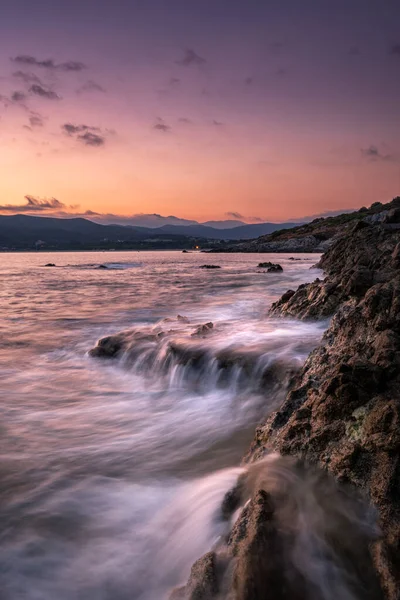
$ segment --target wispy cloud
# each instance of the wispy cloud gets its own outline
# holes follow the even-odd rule
[[[26,95],[24,92],[18,91],[16,91],[12,93],[11,98],[12,101],[18,103],[22,102],[26,100]]]
[[[94,81],[90,80],[89,80],[80,87],[77,91],[78,94],[91,93],[95,92],[106,93],[106,90],[101,85]]]
[[[390,49],[390,54],[400,56],[400,43],[395,43],[397,44],[392,45]]]
[[[97,147],[103,146],[105,143],[105,138],[101,135],[99,135],[89,131],[87,131],[83,134],[77,136],[77,139],[86,146]]]
[[[29,85],[35,83],[42,85],[43,85],[41,81],[38,76],[37,77],[34,73],[26,72],[20,70],[13,73],[13,77],[14,77],[20,80],[27,85]]]
[[[371,145],[367,148],[363,149],[361,149],[361,153],[363,157],[368,159],[372,161],[389,161],[393,159],[393,155],[389,154],[382,153],[380,149],[376,146],[375,145]]]
[[[207,61],[192,49],[186,49],[183,58],[180,60],[176,61],[176,64],[187,67],[194,66],[199,66],[204,65]]]
[[[182,124],[189,125],[193,124],[193,121],[191,119],[184,117],[180,117],[179,119],[178,117],[178,122]]]
[[[171,130],[171,126],[170,126],[164,122],[164,120],[160,118],[157,118],[157,120],[155,124],[153,125],[153,129],[154,129],[163,133],[167,133]]]
[[[31,55],[19,55],[11,59],[13,62],[24,65],[34,67],[38,67],[52,70],[69,71],[77,72],[83,70],[87,68],[85,64],[81,62],[75,61],[68,61],[61,63],[57,63],[52,59],[40,60]]]
[[[244,219],[245,217],[241,214],[237,212],[231,211],[225,213],[225,216],[234,218],[235,219]]]
[[[87,131],[100,131],[100,128],[96,127],[88,126],[83,124],[81,125],[75,125],[71,123],[66,123],[61,126],[63,131],[67,134],[69,135],[73,135]]]
[[[39,127],[43,127],[44,123],[44,121],[42,117],[39,114],[35,113],[36,114],[31,114],[31,116],[29,118],[30,127],[32,128]]]
[[[30,93],[37,96],[51,100],[60,100],[61,98],[56,92],[39,84],[33,84],[29,89]]]
[[[41,198],[29,195],[25,195],[26,203],[19,205],[14,205],[8,204],[0,205],[0,212],[5,213],[32,213],[64,210],[68,208],[64,203],[54,198]]]

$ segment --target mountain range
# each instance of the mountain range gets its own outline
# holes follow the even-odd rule
[[[108,225],[97,223],[85,218],[63,218],[22,215],[0,216],[0,249],[7,250],[29,250],[37,248],[64,250],[106,249],[111,247],[120,249],[141,248],[190,248],[195,244],[195,240],[202,240],[202,246],[207,246],[207,240],[212,241],[224,240],[228,241],[252,239],[281,229],[294,227],[298,223],[268,223],[244,224],[229,228],[221,229],[204,224],[174,225],[169,224],[161,227],[151,228],[114,224]]]

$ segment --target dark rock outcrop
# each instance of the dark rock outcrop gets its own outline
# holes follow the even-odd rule
[[[45,267],[56,267],[56,264],[52,263],[49,263],[45,264]]]
[[[400,598],[400,319],[400,235],[397,229],[387,225],[376,226],[359,223],[349,234],[337,242],[322,258],[319,265],[327,274],[326,279],[302,286],[294,293],[289,292],[273,305],[270,314],[297,317],[305,319],[334,315],[322,343],[309,357],[281,407],[256,433],[249,460],[260,458],[267,449],[273,448],[284,454],[295,454],[330,471],[339,479],[365,489],[377,510],[384,537],[374,548],[375,564],[381,576],[387,597],[392,600]],[[393,213],[389,219],[398,218]]]
[[[269,262],[262,262],[258,264],[258,268],[263,268],[267,269],[267,272],[282,272],[283,270],[282,266],[280,264]]]
[[[222,267],[218,265],[207,264],[199,266],[202,269],[219,269]]]

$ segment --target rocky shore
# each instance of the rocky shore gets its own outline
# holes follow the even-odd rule
[[[326,252],[339,238],[353,227],[357,222],[368,222],[372,224],[376,224],[386,219],[389,212],[394,209],[400,208],[400,196],[385,204],[378,202],[374,203],[368,208],[364,207],[356,211],[325,218],[318,218],[309,223],[288,229],[281,229],[270,234],[258,237],[257,239],[228,244],[221,247],[214,247],[210,252],[293,253],[313,252],[318,253]]]
[[[249,467],[245,477],[227,497],[221,510],[222,517],[233,520],[229,534],[194,565],[188,584],[172,592],[171,599],[209,600],[216,599],[236,600],[297,599],[311,600],[400,598],[400,210],[397,198],[390,208],[375,212],[373,218],[358,219],[336,238],[318,264],[327,277],[287,292],[271,308],[271,316],[306,320],[332,317],[321,344],[313,351],[300,371],[293,379],[283,404],[257,430],[245,462]],[[368,511],[369,504],[376,512],[379,529],[374,529]],[[272,452],[279,454],[268,460]]]

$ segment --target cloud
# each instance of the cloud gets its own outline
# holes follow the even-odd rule
[[[30,84],[37,83],[41,85],[43,85],[40,79],[35,74],[28,72],[21,71],[17,71],[13,73],[13,77],[20,79],[23,82],[28,85]]]
[[[265,219],[256,216],[252,216],[248,218],[250,222],[263,223],[265,222]]]
[[[29,116],[30,127],[34,128],[35,127],[42,127],[44,124],[43,118],[38,114],[31,114],[30,118]]]
[[[46,88],[39,84],[33,84],[29,89],[30,93],[50,100],[59,100],[61,99],[56,92],[47,88]]]
[[[214,119],[212,122],[212,126],[213,125],[217,127],[220,127],[224,125],[223,123],[219,121]]]
[[[76,72],[81,71],[87,68],[85,64],[81,62],[75,61],[69,61],[62,63],[56,64],[53,59],[38,60],[34,57],[30,55],[18,55],[10,60],[19,64],[28,65],[34,67],[39,67],[53,70],[70,71]]]
[[[187,124],[185,125],[193,124],[193,121],[191,119],[183,117],[179,117],[181,118],[178,118],[178,122],[182,124]]]
[[[254,79],[255,78],[248,76],[250,77],[246,77],[244,81],[246,85],[251,85],[253,83]]]
[[[76,125],[70,123],[66,123],[61,126],[63,132],[70,137],[75,137],[81,143],[87,146],[95,147],[99,147],[104,145],[106,141],[106,137],[99,127],[88,126],[84,124]],[[111,130],[104,130],[109,134],[115,134],[115,132]]]
[[[387,161],[392,160],[393,156],[389,154],[384,154],[379,150],[377,146],[373,145],[370,145],[369,147],[365,149],[361,149],[361,152],[362,156],[372,161],[379,161],[377,160]]]
[[[77,139],[86,146],[97,147],[103,146],[105,143],[105,138],[101,135],[96,134],[89,131],[87,131],[83,134],[77,136]]]
[[[26,203],[19,205],[12,205],[10,204],[0,205],[0,212],[5,213],[23,213],[27,212],[31,213],[62,210],[68,207],[64,203],[54,198],[47,199],[47,198],[42,199],[31,195],[26,195],[25,197]]]
[[[26,95],[24,92],[18,91],[16,91],[12,93],[11,99],[12,101],[17,103],[22,102],[26,99]]]
[[[61,127],[65,133],[69,135],[73,135],[84,132],[85,131],[100,131],[100,128],[96,127],[88,126],[83,124],[81,125],[74,125],[71,123],[66,123],[61,126]]]
[[[78,89],[77,92],[78,94],[89,93],[95,92],[106,93],[106,90],[99,84],[91,80],[89,80]]]
[[[178,65],[187,67],[194,66],[199,66],[203,65],[208,61],[199,55],[192,49],[186,49],[184,55],[182,59],[176,62]]]
[[[237,212],[233,212],[233,211],[231,212],[227,212],[226,211],[225,216],[234,218],[235,219],[244,219],[245,217],[241,214]]]
[[[171,127],[165,123],[163,119],[159,118],[157,118],[157,122],[153,125],[153,129],[157,130],[161,132],[166,133],[170,131],[171,129]]]
[[[396,55],[400,56],[400,43],[399,43],[392,45],[392,47],[390,49],[390,54],[395,55]]]
[[[175,77],[171,77],[169,81],[169,86],[171,87],[175,87],[180,85],[181,81],[180,79]]]

